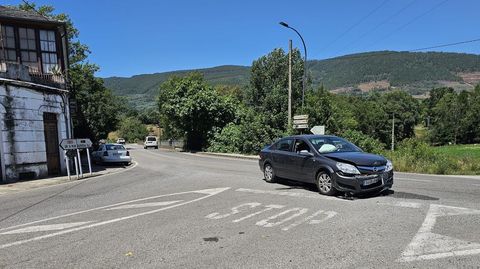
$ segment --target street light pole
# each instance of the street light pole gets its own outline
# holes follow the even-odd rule
[[[302,93],[302,108],[304,107],[305,91],[306,85],[306,81],[307,63],[307,49],[303,38],[299,32],[295,29],[284,22],[280,22],[279,24],[287,28],[291,29],[296,32],[296,33],[300,38],[302,42],[304,49],[304,72],[303,76]]]

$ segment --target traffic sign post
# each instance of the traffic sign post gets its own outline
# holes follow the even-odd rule
[[[325,126],[317,126],[319,125],[315,126],[311,129],[310,130],[313,134],[322,135],[326,134],[325,133]]]
[[[91,139],[86,138],[84,139],[63,139],[59,146],[63,149],[67,164],[67,173],[70,180],[69,157],[73,157],[75,165],[75,169],[76,173],[78,179],[83,176],[82,164],[81,163],[80,149],[86,149],[89,170],[89,174],[92,175],[91,161],[89,149],[92,145]],[[76,154],[74,153],[76,150]]]
[[[293,128],[296,129],[307,129],[309,128],[308,123],[308,115],[295,115],[293,118]]]

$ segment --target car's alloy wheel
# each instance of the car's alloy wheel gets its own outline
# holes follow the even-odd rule
[[[264,168],[264,175],[265,181],[271,183],[275,182],[275,173],[273,168],[270,164],[266,164]]]
[[[333,186],[332,181],[332,180],[329,174],[324,172],[322,172],[318,174],[317,179],[317,186],[320,193],[326,195],[331,195],[335,194],[336,190]]]

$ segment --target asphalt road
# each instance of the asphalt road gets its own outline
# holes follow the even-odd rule
[[[130,151],[139,166],[122,173],[18,193],[0,196],[0,268],[480,268],[480,182],[479,178],[431,176],[396,173],[393,195],[350,199],[320,196],[312,186],[286,182],[271,184],[264,182],[256,161],[220,158],[157,150],[146,150],[136,147]]]

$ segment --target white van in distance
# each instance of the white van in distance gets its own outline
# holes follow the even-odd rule
[[[158,149],[158,141],[156,137],[154,136],[147,136],[145,139],[144,145],[144,149],[146,149],[150,147],[157,149]]]

